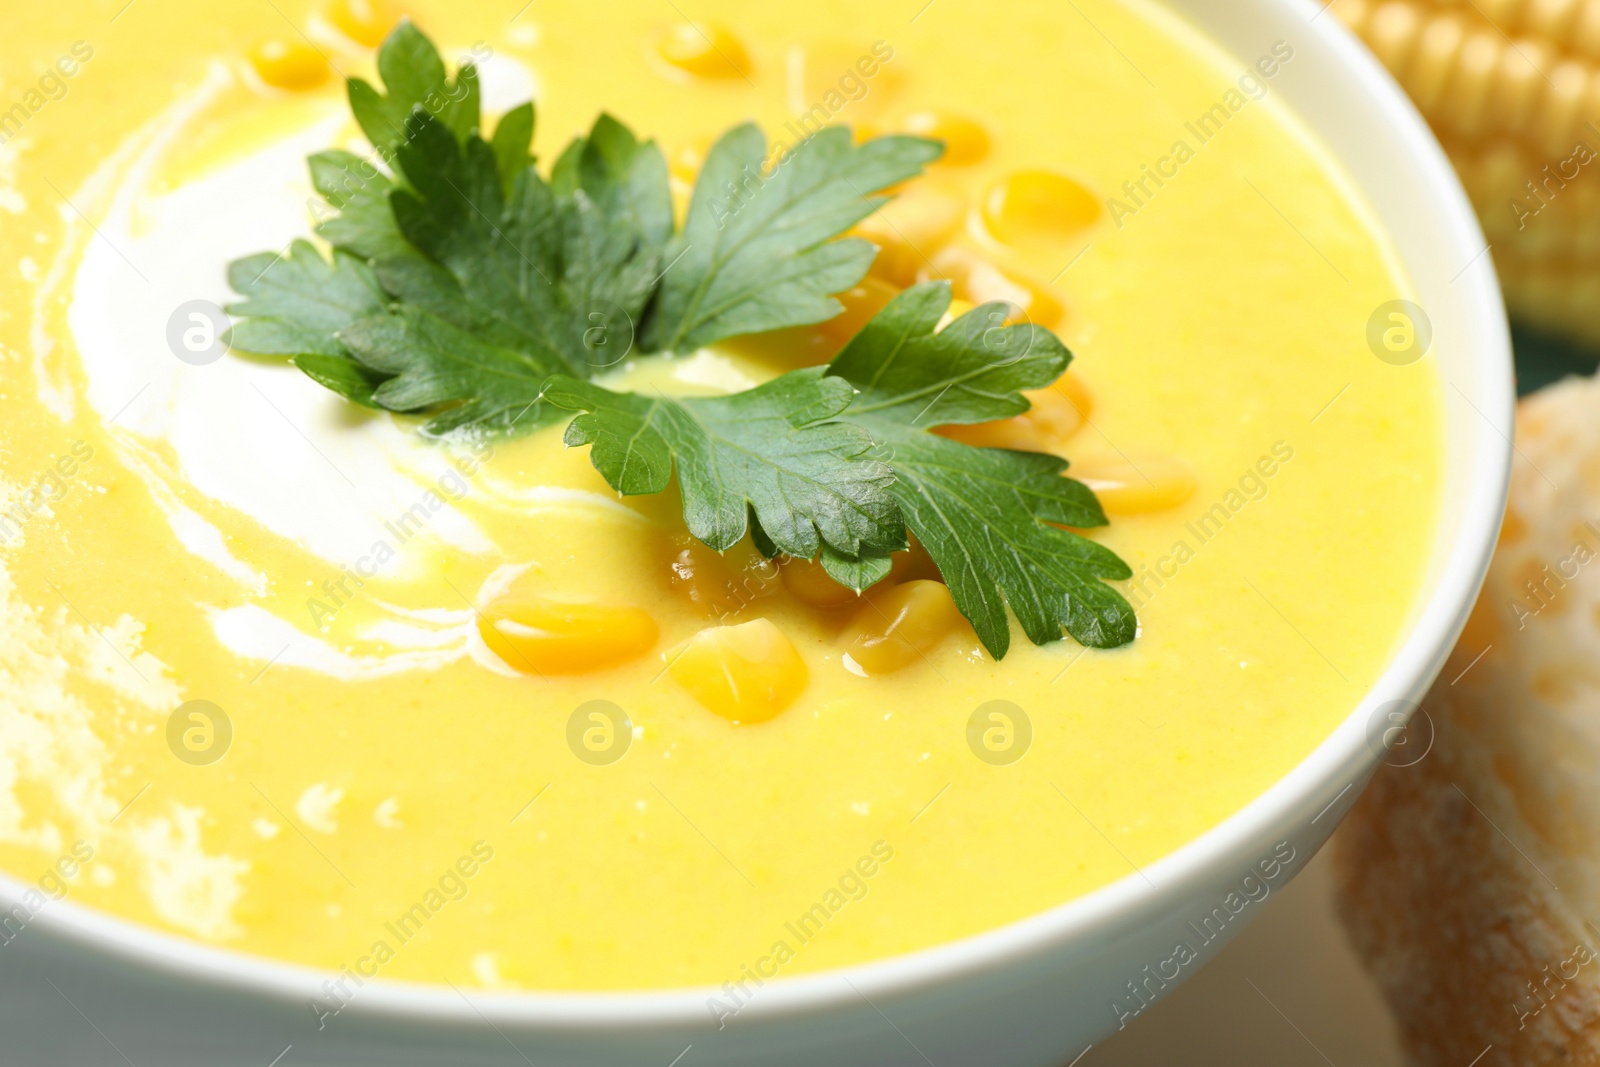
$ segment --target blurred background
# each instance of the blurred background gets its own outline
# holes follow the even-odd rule
[[[1365,41],[1416,103],[1444,147],[1479,215],[1513,320],[1520,390],[1525,393],[1572,373],[1593,373],[1600,344],[1600,0],[1334,0],[1325,8]]]

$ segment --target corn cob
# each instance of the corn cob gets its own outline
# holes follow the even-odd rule
[[[1600,0],[1337,0],[1332,10],[1365,41],[1411,95],[1444,146],[1482,220],[1514,318],[1589,343],[1600,344]]]

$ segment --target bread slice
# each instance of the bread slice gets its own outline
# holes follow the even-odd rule
[[[1396,1014],[1410,1055],[1418,1067],[1600,1067],[1600,381],[1571,379],[1526,399],[1518,411],[1512,493],[1494,563],[1468,628],[1406,735],[1336,836],[1335,859],[1342,918]]]

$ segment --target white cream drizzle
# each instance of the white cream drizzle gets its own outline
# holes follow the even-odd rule
[[[66,419],[82,398],[104,422],[118,460],[147,487],[183,549],[221,571],[248,595],[245,604],[208,612],[217,639],[237,656],[269,666],[299,667],[351,681],[440,668],[467,656],[502,673],[508,670],[483,644],[466,604],[402,608],[366,592],[364,611],[383,613],[358,631],[356,641],[339,647],[315,632],[308,611],[280,614],[262,603],[271,579],[229,547],[229,538],[204,513],[221,504],[326,561],[333,580],[371,554],[380,541],[395,545],[394,524],[450,478],[461,481],[450,454],[389,415],[360,411],[281,361],[231,356],[201,367],[182,362],[167,345],[168,319],[179,305],[199,298],[224,306],[236,299],[226,282],[226,264],[262,250],[282,250],[312,229],[306,156],[337,142],[350,129],[343,104],[330,99],[314,120],[234,161],[167,191],[157,187],[168,157],[239,76],[219,62],[197,88],[122,145],[73,197],[96,222],[74,219],[65,251],[41,285],[36,322],[53,291],[72,286],[68,320],[87,382],[80,398],[48,335],[37,327],[33,340],[42,401]],[[474,503],[523,515],[588,513],[628,522],[650,521],[612,496],[564,487],[508,482],[484,466],[469,479]],[[705,351],[652,372],[691,392],[725,391],[755,384],[726,357]],[[501,550],[470,516],[448,499],[426,521],[427,538],[461,554],[493,559]],[[504,108],[537,91],[534,75],[513,59],[494,55],[483,67],[486,105]],[[429,554],[399,551],[382,566],[385,581],[419,576]],[[508,579],[503,567],[476,594],[480,603]]]

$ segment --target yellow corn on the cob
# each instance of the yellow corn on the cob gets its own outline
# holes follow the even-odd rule
[[[1365,40],[1413,98],[1451,157],[1481,218],[1513,317],[1577,339],[1600,345],[1600,0],[1336,0],[1332,10]]]

